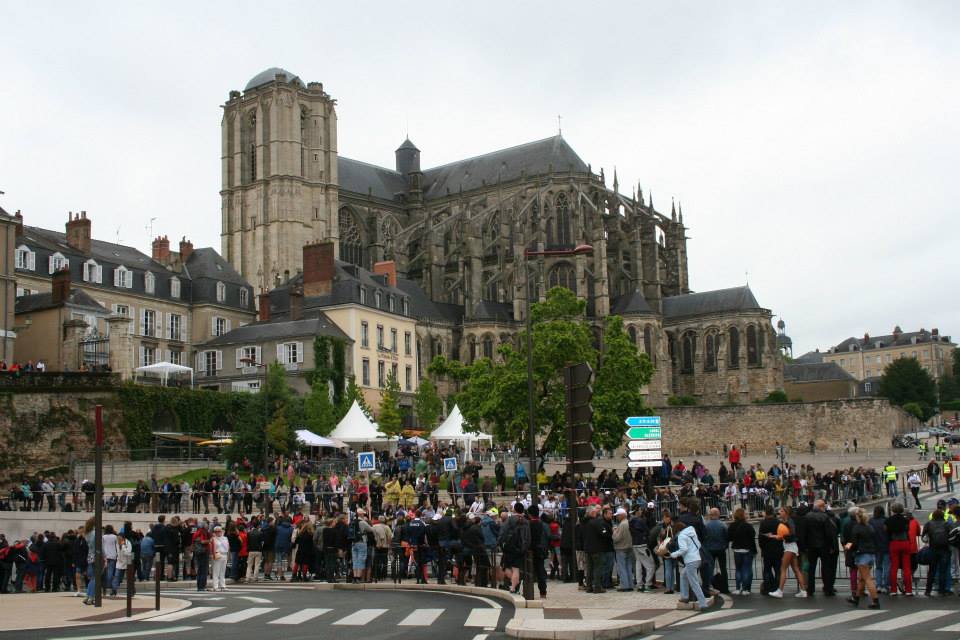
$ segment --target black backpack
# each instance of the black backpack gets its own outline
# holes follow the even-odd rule
[[[263,538],[261,529],[259,527],[255,527],[248,532],[247,544],[249,551],[262,551]]]

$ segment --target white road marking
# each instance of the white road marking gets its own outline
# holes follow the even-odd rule
[[[960,631],[960,624],[955,624],[942,628],[938,629],[935,631],[948,632],[956,632]]]
[[[194,607],[185,609],[171,613],[145,619],[148,622],[166,622],[175,621],[199,615],[210,613],[221,609],[224,607],[214,606],[202,606],[200,607]]]
[[[488,634],[483,633],[485,634],[476,634],[472,640],[485,640],[488,636]]]
[[[789,618],[810,614],[819,613],[821,609],[795,609],[791,610],[786,610],[775,613],[723,623],[702,628],[709,630],[734,630],[745,627],[756,626]]]
[[[199,629],[202,627],[196,626],[183,626],[179,627],[171,627],[160,629],[146,631],[142,630],[134,632],[129,632],[84,636],[73,636],[58,638],[54,638],[49,640],[107,640],[125,638],[133,638],[137,637],[170,634]]]
[[[388,611],[388,609],[361,609],[333,623],[333,625],[361,626],[365,625]]]
[[[431,609],[415,609],[404,619],[397,626],[430,626],[444,611],[444,609],[429,608]]]
[[[854,629],[858,631],[889,631],[927,622],[933,619],[957,613],[955,608],[951,610],[926,610],[902,616]]]
[[[268,624],[289,625],[294,625],[303,623],[333,610],[326,608],[307,608],[302,610],[269,622]]]
[[[238,599],[243,599],[251,602],[263,604],[269,604],[273,602],[268,599],[264,598],[249,596],[239,596]]]
[[[473,608],[464,625],[466,627],[495,627],[498,623],[501,611],[500,609],[478,608]]]
[[[253,607],[251,608],[227,614],[214,618],[203,621],[210,623],[217,623],[230,624],[247,620],[276,610],[276,607]]]
[[[813,619],[775,628],[774,631],[809,631],[832,625],[845,623],[883,613],[881,610],[851,610],[846,612],[823,617],[818,617]]]
[[[717,619],[724,618],[743,613],[748,613],[754,611],[751,609],[724,609],[713,611],[697,615],[675,623],[672,626],[684,625],[694,623],[700,623],[706,621],[711,621]]]

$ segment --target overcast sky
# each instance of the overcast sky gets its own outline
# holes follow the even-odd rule
[[[169,2],[158,12],[149,3],[0,2],[0,191],[0,205],[10,212],[22,209],[27,224],[62,230],[68,210],[87,210],[96,238],[132,244],[149,253],[149,223],[155,233],[220,248],[220,105],[255,74],[271,65],[285,67],[307,81],[319,81],[338,102],[340,154],[389,167],[407,127],[427,167],[555,134],[560,113],[564,136],[583,159],[610,179],[615,165],[625,194],[639,181],[661,211],[669,212],[671,197],[681,200],[689,231],[690,283],[697,291],[741,285],[747,278],[760,303],[785,320],[797,354],[853,336],[935,327],[960,339],[956,204],[960,199],[957,152],[960,135],[960,2],[648,2],[316,3]]]

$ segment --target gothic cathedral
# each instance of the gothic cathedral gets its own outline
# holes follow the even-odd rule
[[[651,357],[657,372],[646,390],[650,404],[663,405],[670,396],[695,396],[700,404],[745,403],[782,388],[782,365],[769,310],[761,307],[747,286],[692,294],[688,278],[686,233],[682,211],[659,212],[638,187],[631,195],[620,194],[616,172],[608,189],[603,171],[596,175],[560,135],[423,170],[419,150],[408,138],[397,148],[395,168],[380,167],[338,155],[335,101],[318,82],[305,83],[288,71],[273,67],[251,78],[243,92],[231,90],[222,119],[222,254],[249,282],[266,291],[282,285],[302,270],[303,244],[333,239],[339,260],[369,269],[377,262],[394,261],[401,286],[410,294],[418,324],[418,355],[423,369],[438,352],[466,361],[483,356],[494,357],[497,343],[514,340],[523,323],[528,291],[536,302],[553,286],[567,287],[584,300],[600,341],[600,321],[609,314],[620,315],[637,346]],[[592,245],[592,254],[525,257],[524,250],[565,252],[580,244]]]

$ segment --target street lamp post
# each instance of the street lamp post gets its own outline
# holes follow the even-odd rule
[[[534,398],[532,331],[530,273],[531,273],[529,259],[537,257],[568,257],[593,253],[593,247],[588,244],[579,244],[572,249],[533,251],[526,248],[523,253],[527,271],[525,317],[527,338],[526,342],[527,360],[528,427],[529,480],[531,484],[531,504],[539,504],[539,492],[536,479],[537,475],[536,454],[536,424],[534,412],[535,405]]]

